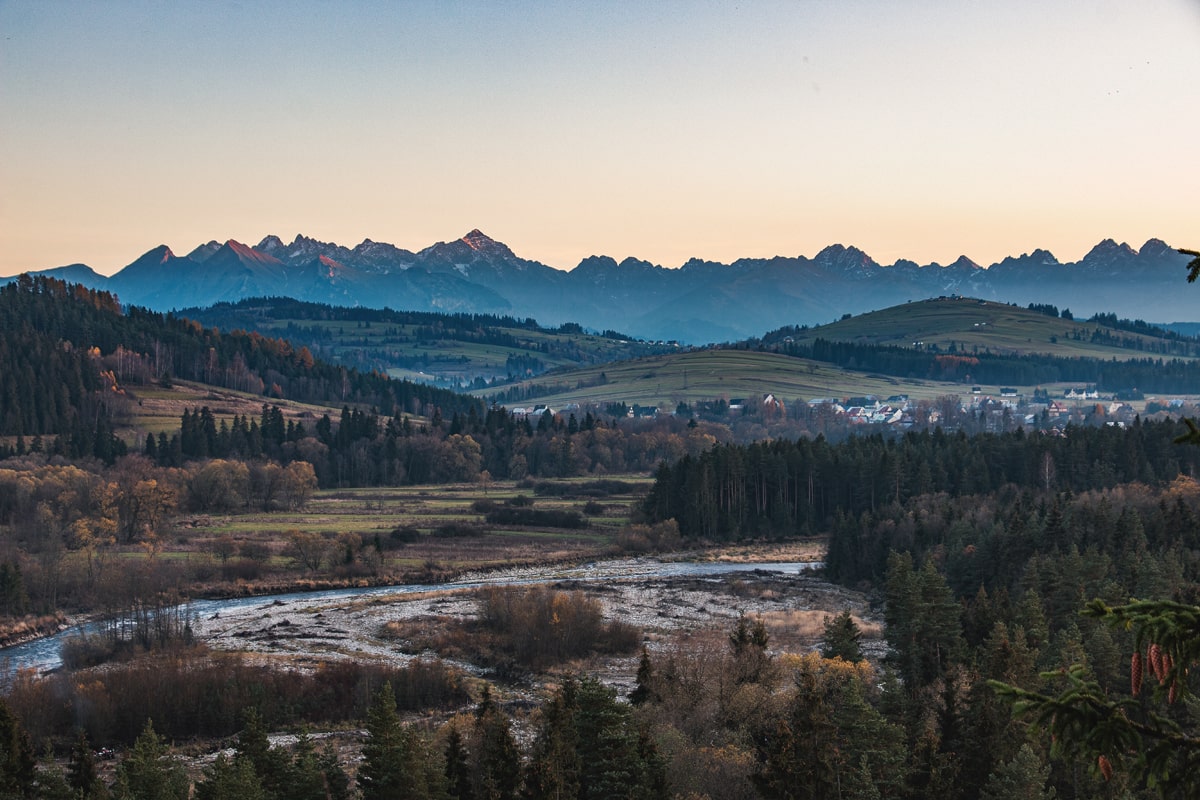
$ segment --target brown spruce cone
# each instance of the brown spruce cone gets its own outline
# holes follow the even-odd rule
[[[1157,643],[1152,643],[1149,648],[1148,653],[1148,661],[1152,673],[1159,682],[1162,683],[1164,672],[1162,668],[1162,651],[1160,647]]]

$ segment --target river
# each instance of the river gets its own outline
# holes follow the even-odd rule
[[[512,569],[483,573],[468,573],[455,580],[438,584],[413,584],[288,593],[221,599],[192,600],[188,605],[189,615],[198,620],[215,619],[227,614],[301,602],[307,605],[451,589],[466,589],[490,585],[526,585],[567,581],[595,582],[638,581],[678,578],[700,578],[738,572],[760,571],[799,575],[823,566],[820,562],[762,562],[756,563],[669,561],[640,558],[598,561],[575,567],[552,566]],[[44,673],[61,667],[61,645],[69,638],[98,629],[98,623],[91,622],[72,626],[54,635],[0,649],[0,661],[4,676],[10,676],[18,670],[32,669]]]

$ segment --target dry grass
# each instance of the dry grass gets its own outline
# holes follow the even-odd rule
[[[280,407],[285,420],[302,422],[309,430],[322,415],[328,413],[333,417],[340,413],[340,409],[273,398],[185,381],[175,380],[170,388],[153,385],[126,388],[134,403],[130,406],[133,417],[130,429],[120,429],[117,434],[129,439],[133,437],[133,429],[140,431],[143,437],[146,432],[171,434],[178,431],[181,417],[185,409],[191,412],[207,405],[218,420],[231,420],[235,415],[261,418],[263,404]]]
[[[729,563],[757,563],[767,561],[790,562],[823,560],[827,548],[827,539],[822,537],[767,544],[760,543],[719,547],[699,553],[688,553],[689,560],[700,560]]]
[[[820,642],[823,636],[825,621],[836,615],[823,610],[790,610],[764,612],[761,617],[771,637],[771,648],[790,652],[809,648]],[[881,624],[852,615],[862,634],[862,639],[878,639],[883,637],[883,628]]]

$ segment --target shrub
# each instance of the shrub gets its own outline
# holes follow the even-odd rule
[[[638,487],[634,484],[624,481],[612,479],[599,479],[580,483],[547,481],[538,482],[534,487],[535,493],[540,496],[575,496],[604,497],[634,493]]]
[[[242,557],[251,561],[260,562],[266,562],[272,557],[272,549],[267,543],[256,541],[245,541],[240,544],[239,551]]]
[[[476,513],[485,514],[495,509],[498,504],[493,499],[478,499],[473,502],[471,506],[471,510]]]
[[[587,655],[595,651],[608,652],[625,652],[635,649],[641,642],[641,633],[634,626],[619,622],[604,624],[600,603],[579,592],[566,592],[543,587],[489,587],[481,592],[481,619],[487,629],[497,635],[496,648],[517,664],[535,669]]]
[[[433,530],[431,535],[437,538],[458,538],[479,537],[487,534],[487,530],[475,524],[451,522],[439,526]]]
[[[421,537],[421,533],[419,529],[413,526],[406,525],[396,527],[390,532],[385,540],[381,540],[381,545],[383,549],[394,549],[406,544],[413,543],[419,541]]]
[[[667,552],[677,549],[682,542],[677,523],[673,518],[653,525],[637,524],[627,526],[618,533],[616,540],[618,547],[627,552]]]

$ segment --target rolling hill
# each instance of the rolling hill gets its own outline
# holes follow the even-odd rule
[[[798,344],[810,344],[818,339],[874,345],[907,347],[976,354],[980,352],[1019,356],[1038,354],[1063,358],[1134,359],[1155,356],[1192,358],[1200,355],[1200,340],[1162,330],[1157,335],[1118,328],[1092,321],[1065,318],[1007,304],[962,297],[942,297],[902,305],[849,317],[833,323],[805,329],[785,328],[762,337],[765,344],[778,344],[788,340]]]
[[[623,403],[675,408],[676,403],[753,397],[771,393],[784,400],[903,394],[918,400],[974,391],[998,396],[1005,387],[1031,394],[1036,387],[1058,389],[1071,385],[1096,385],[1111,393],[1139,394],[1143,391],[1191,395],[1200,392],[1200,341],[1162,330],[1155,334],[1053,316],[1044,312],[976,299],[947,297],[906,304],[813,328],[785,328],[740,344],[552,373],[510,387],[481,393],[484,397],[510,404]]]
[[[472,314],[448,314],[340,307],[280,298],[258,298],[180,311],[181,315],[224,330],[240,329],[288,339],[295,347],[305,346],[317,357],[366,372],[377,371],[395,377],[455,389],[473,386],[480,389],[492,383],[539,375],[550,370],[588,366],[677,350],[678,346],[632,339],[611,330],[600,335],[585,332],[579,325],[569,323],[549,329],[529,319]]]

